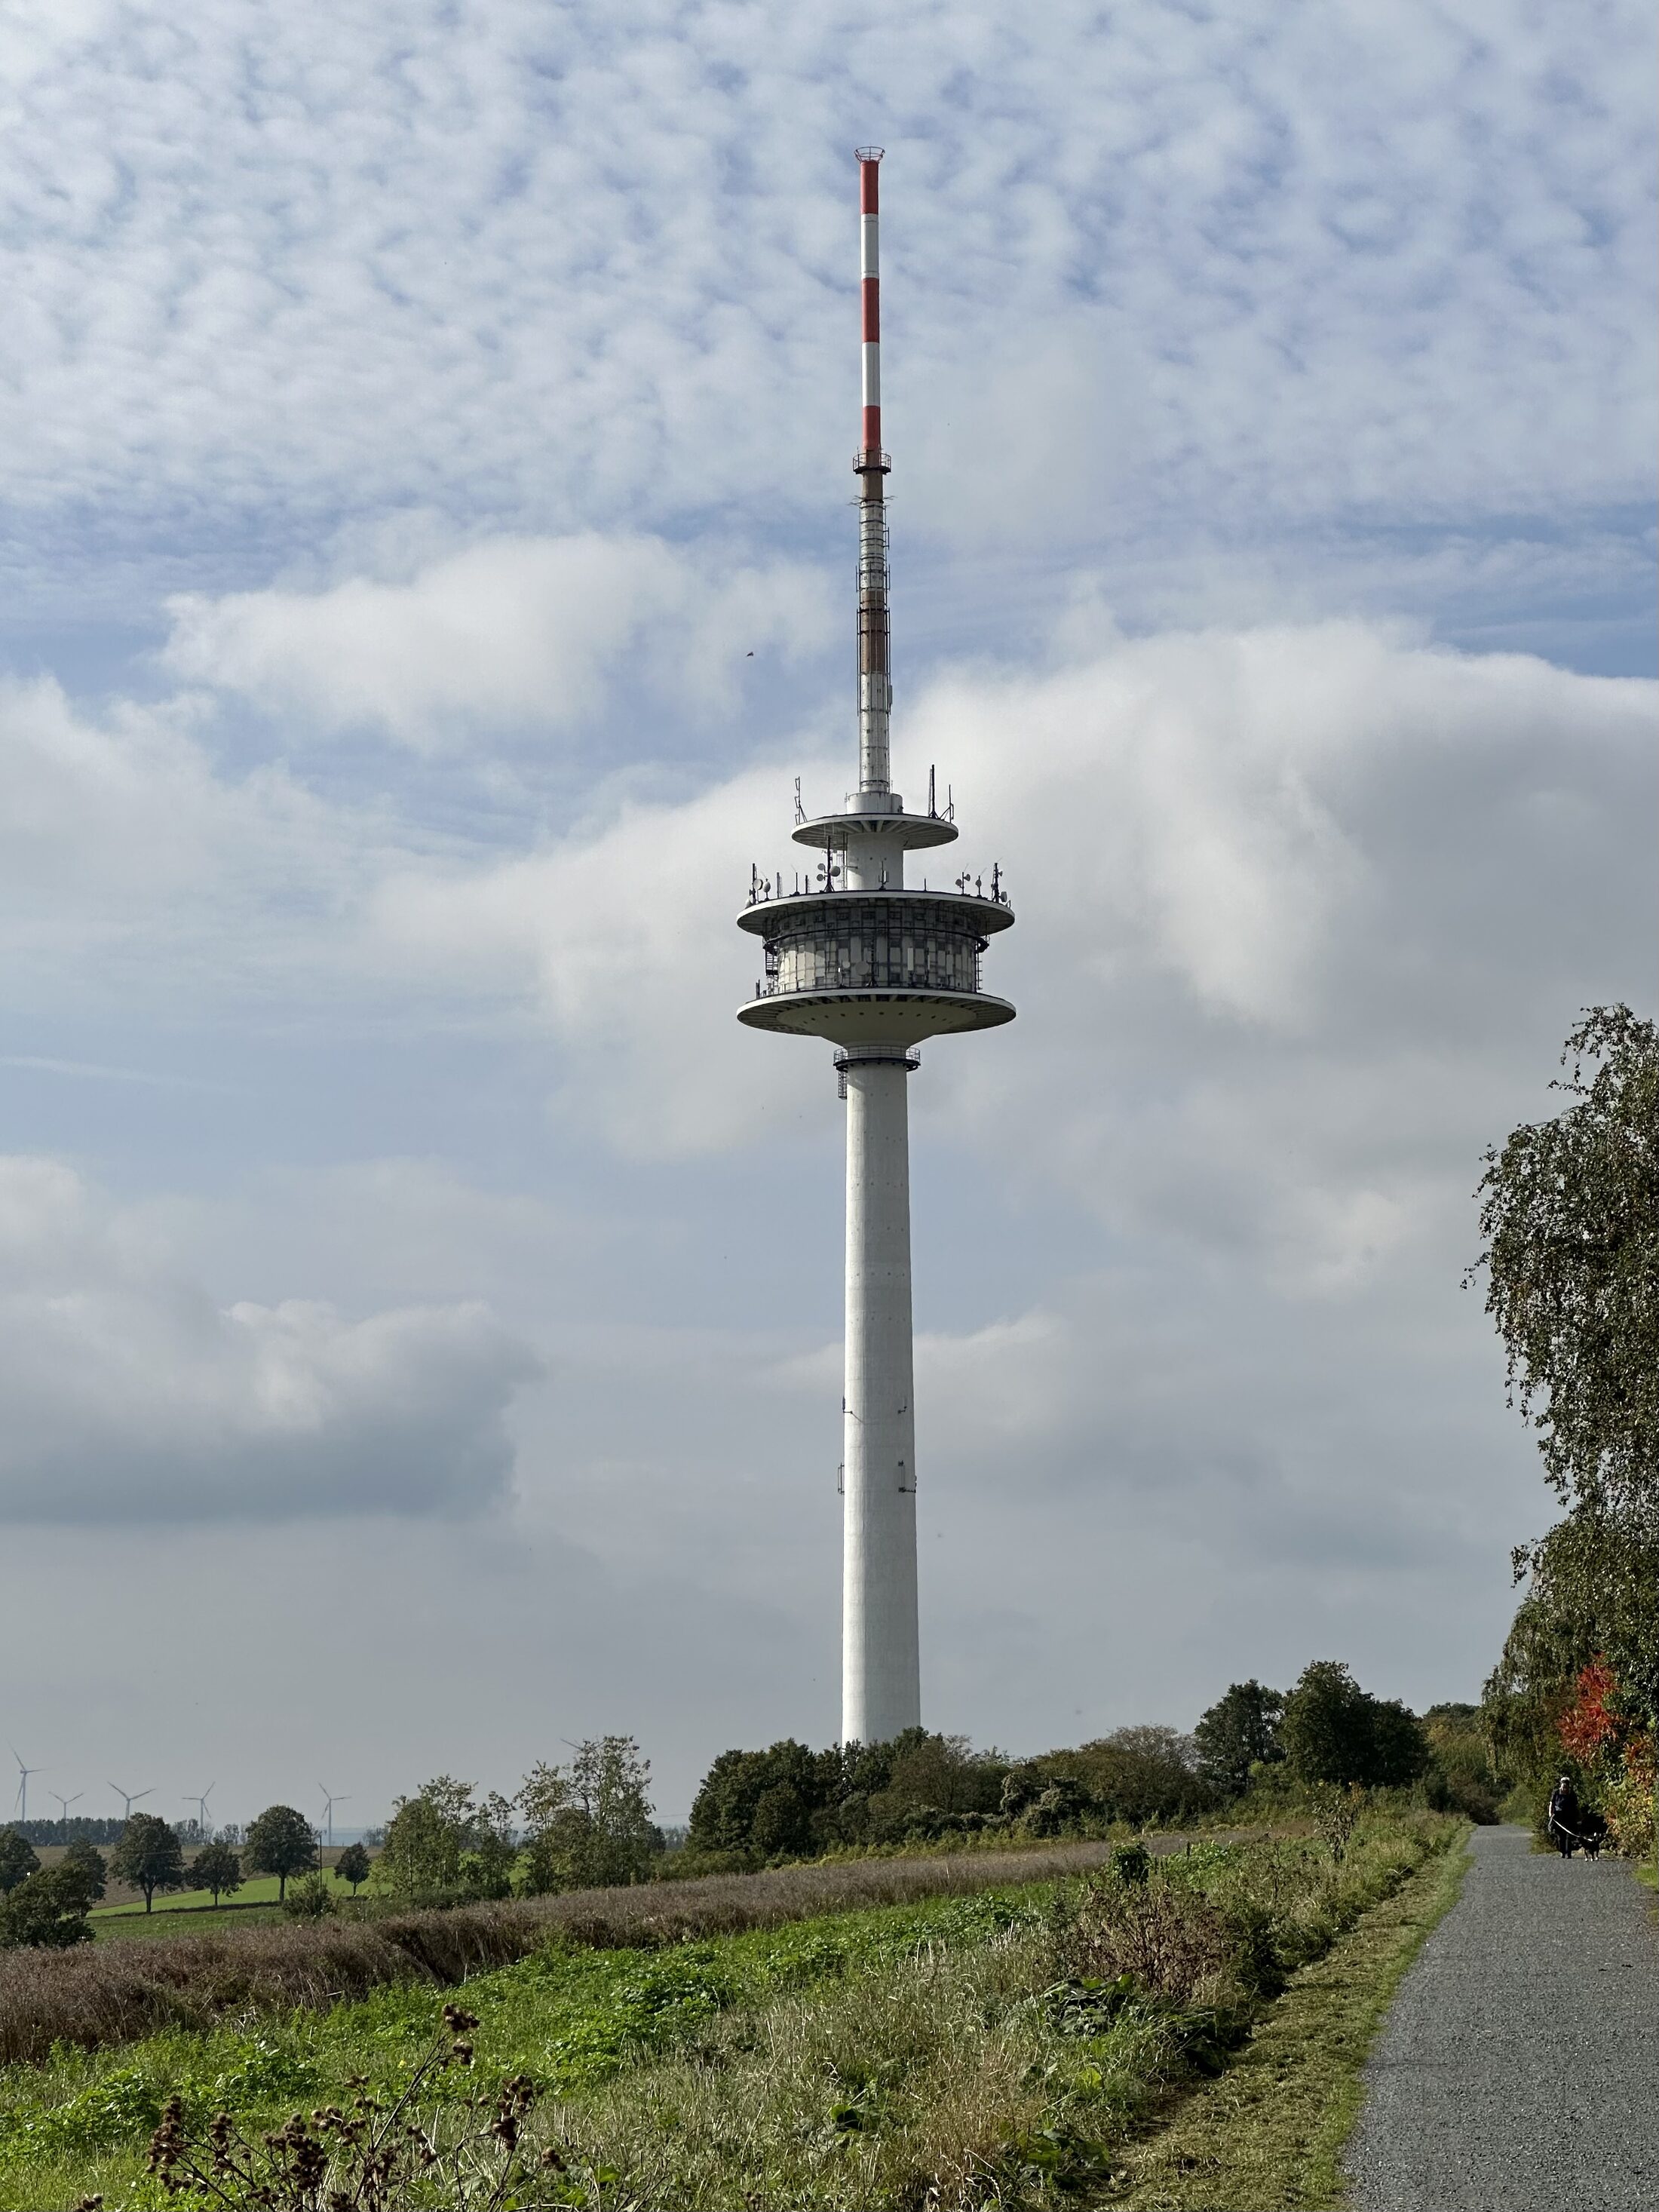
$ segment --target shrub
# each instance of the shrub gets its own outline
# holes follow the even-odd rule
[[[1152,1866],[1151,1856],[1143,1844],[1138,1840],[1114,1847],[1109,1863],[1112,1874],[1120,1881],[1133,1885],[1144,1884],[1148,1879]]]
[[[295,1881],[282,1900],[282,1909],[289,1918],[301,1921],[322,1919],[336,1914],[338,1910],[338,1901],[327,1875],[320,1870],[313,1870]]]
[[[1146,1994],[1182,2009],[1218,2001],[1234,1951],[1225,1919],[1202,1895],[1163,1881],[1127,1883],[1109,1878],[1088,1883],[1062,1943],[1062,1965],[1076,1981],[1115,1984],[1127,1977]]]
[[[1651,1854],[1655,1848],[1655,1760],[1653,1735],[1644,1733],[1632,1737],[1625,1747],[1622,1771],[1602,1788],[1599,1808],[1607,1820],[1610,1838],[1615,1850],[1624,1856],[1634,1858]]]

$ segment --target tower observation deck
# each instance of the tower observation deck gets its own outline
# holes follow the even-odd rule
[[[983,989],[981,966],[991,939],[1014,921],[999,866],[986,877],[959,873],[938,890],[907,879],[908,858],[957,840],[953,806],[938,811],[931,774],[927,811],[909,812],[891,786],[889,733],[891,697],[885,479],[891,465],[881,440],[878,245],[879,149],[860,149],[863,388],[862,437],[854,465],[859,483],[859,786],[839,812],[797,822],[793,838],[808,850],[792,890],[755,874],[738,925],[763,940],[764,975],[737,1018],[750,1027],[830,1041],[847,1108],[846,1333],[842,1484],[844,1504],[842,1741],[883,1742],[921,1721],[907,1083],[927,1038],[997,1026],[1014,1018],[1014,1006]]]

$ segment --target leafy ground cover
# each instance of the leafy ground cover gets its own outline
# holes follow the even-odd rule
[[[165,2032],[118,2052],[58,2052],[46,2067],[11,2067],[0,2075],[0,2205],[34,2207],[71,2203],[85,2191],[120,2191],[134,2204],[149,2201],[137,2182],[149,2137],[172,2094],[197,2118],[225,2109],[249,2124],[280,2120],[297,2106],[349,2099],[358,2083],[391,2094],[438,2031],[446,1994],[429,1984],[383,1988],[361,2002],[266,2020],[252,2031]],[[1044,1890],[1023,1897],[1001,1892],[847,1914],[717,1941],[652,1950],[592,1950],[562,1943],[467,1982],[466,2003],[480,2021],[473,2040],[479,2079],[528,2072],[544,2092],[576,2097],[628,2066],[640,2064],[725,2012],[750,2010],[781,1993],[902,1961],[923,1945],[975,1947],[997,1930],[1038,1917]]]
[[[801,1866],[423,1911],[387,1911],[383,1899],[320,1923],[253,1928],[236,1920],[205,1934],[196,1921],[149,1926],[146,1943],[105,1942],[62,1952],[0,1951],[0,2063],[42,2060],[58,2042],[88,2047],[133,2040],[169,2026],[209,2028],[218,2018],[332,2004],[413,1978],[446,1986],[532,1955],[556,1938],[599,1948],[646,1948],[787,1923],[835,1911],[983,1890],[1001,1882],[1048,1879],[1101,1863],[1112,1847],[1100,1841],[953,1858],[935,1856]]]
[[[1120,1852],[1116,1870],[858,1910],[653,1949],[587,1949],[556,1933],[533,1955],[469,1978],[471,2069],[443,2078],[442,2096],[496,2092],[515,2081],[536,2100],[526,2123],[524,2205],[627,2208],[1044,2205],[1109,2192],[1122,2147],[1170,2101],[1220,2070],[1280,1989],[1462,1832],[1459,1822],[1423,1815],[1363,1823],[1339,1864],[1320,1841],[1208,1842],[1161,1863]],[[174,2029],[118,2051],[54,2052],[47,2064],[0,2073],[0,2207],[69,2206],[93,2190],[134,2210],[167,2201],[142,2172],[145,2144],[171,2094],[185,2135],[227,2112],[253,2137],[297,2112],[396,2093],[441,2027],[444,1991],[405,1982],[352,2003],[198,2032]]]

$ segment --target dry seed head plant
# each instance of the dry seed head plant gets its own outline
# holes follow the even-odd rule
[[[1237,1944],[1222,1914],[1195,1892],[1153,1881],[1131,1884],[1110,1878],[1087,1885],[1062,1945],[1060,1964],[1077,1980],[1114,1984],[1127,1976],[1146,1996],[1182,2008],[1218,2004],[1232,1993],[1228,1985]]]
[[[416,2203],[453,2208],[453,2212],[500,2212],[509,2202],[521,2204],[532,2170],[521,2150],[522,2124],[536,2098],[535,2086],[526,2075],[511,2075],[493,2094],[434,2097],[439,2078],[447,2069],[471,2067],[477,2016],[450,2004],[443,2008],[443,2031],[415,2067],[400,2094],[391,2103],[368,2094],[362,2083],[349,2112],[333,2105],[298,2115],[253,2142],[225,2111],[216,2114],[198,2137],[187,2126],[183,2099],[171,2099],[152,2139],[146,2166],[167,2194],[223,2206],[229,2212],[405,2212]]]

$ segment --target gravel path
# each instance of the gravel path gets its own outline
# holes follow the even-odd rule
[[[1367,2069],[1368,2100],[1346,2157],[1358,2212],[1652,2212],[1659,2203],[1659,1942],[1649,1899],[1626,1863],[1534,1854],[1522,1828],[1477,1829],[1462,1893],[1405,1979]]]

